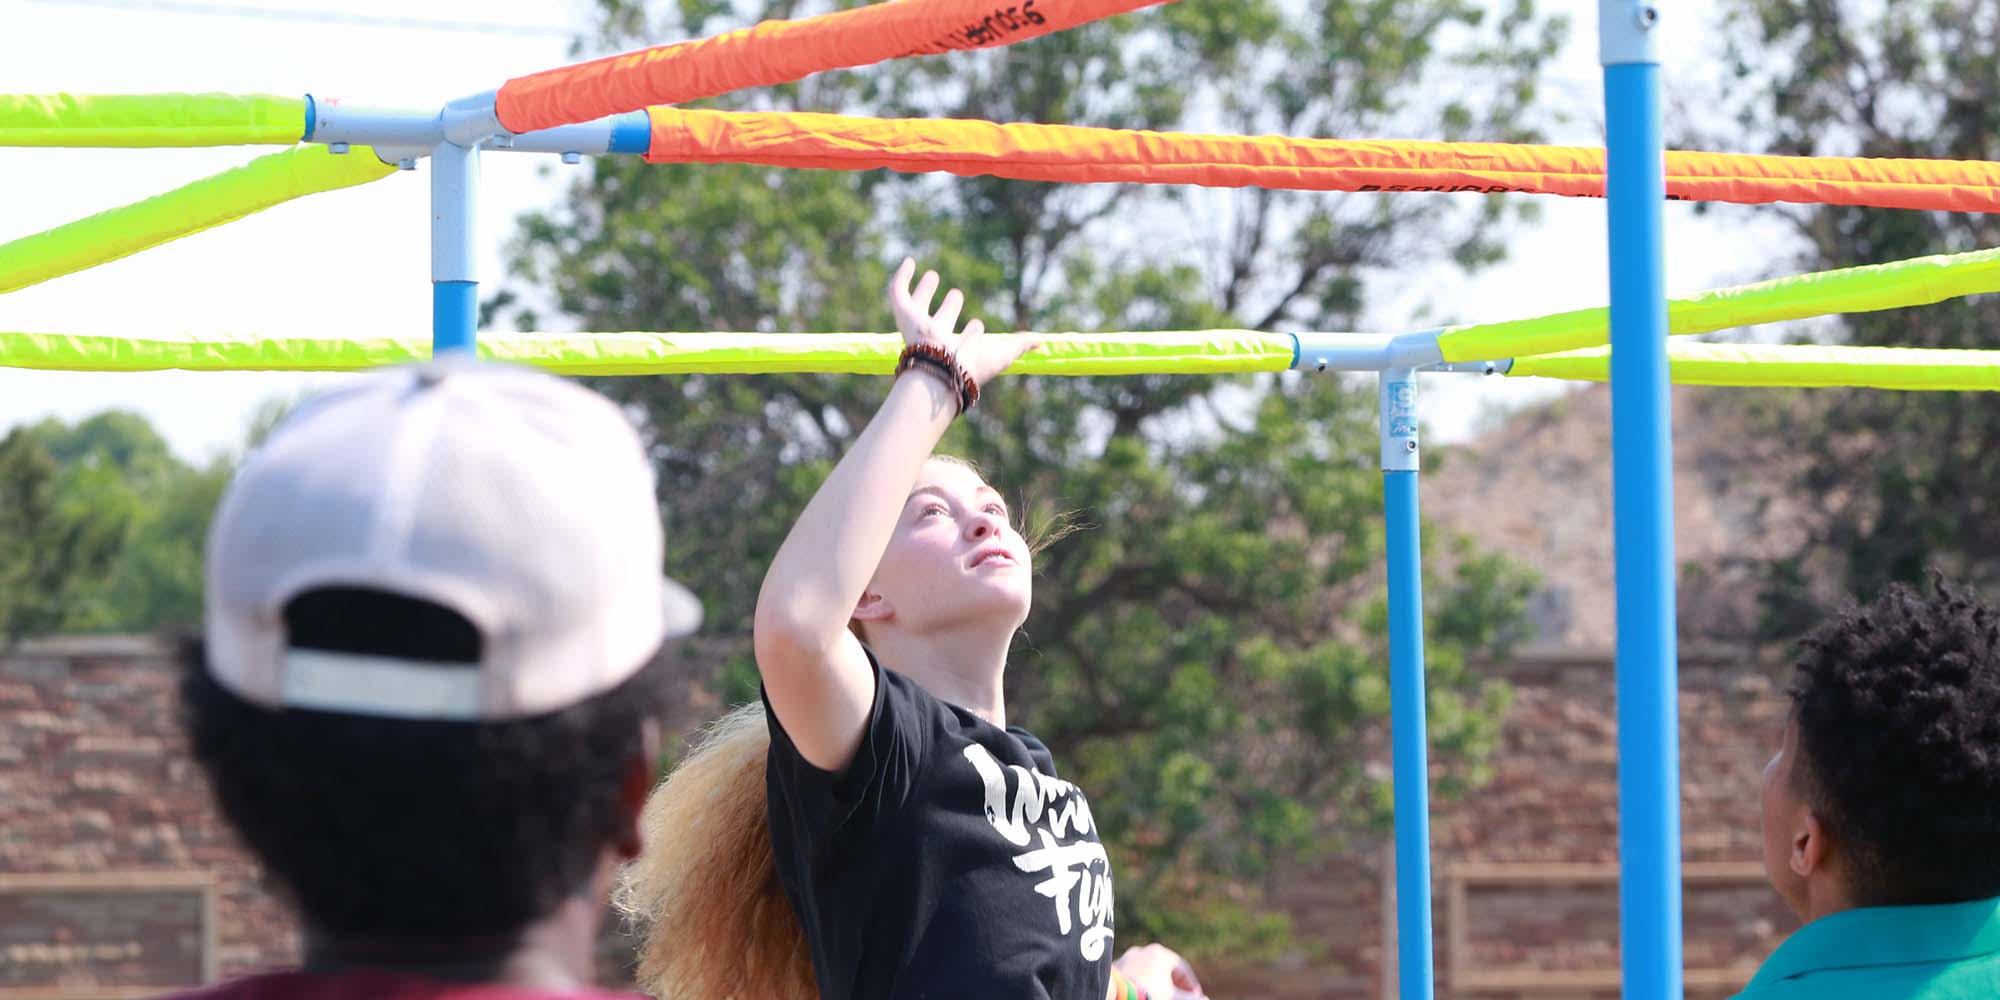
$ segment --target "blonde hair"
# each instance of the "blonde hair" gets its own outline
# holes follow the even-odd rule
[[[776,873],[770,834],[764,775],[770,737],[763,704],[754,702],[734,710],[706,727],[691,752],[652,793],[641,816],[646,843],[642,855],[622,869],[612,902],[641,935],[636,985],[659,1000],[750,998],[778,1000],[814,1000],[818,997],[807,940]]]

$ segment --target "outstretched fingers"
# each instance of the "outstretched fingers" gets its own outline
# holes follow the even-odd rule
[[[952,341],[956,327],[964,306],[964,296],[960,290],[954,288],[946,293],[930,324],[930,328],[934,336],[941,341],[948,343]]]
[[[1006,336],[989,343],[982,340],[987,328],[979,318],[964,318],[965,296],[959,289],[949,289],[933,313],[930,306],[942,282],[936,271],[927,271],[911,285],[917,266],[913,258],[905,258],[897,268],[890,286],[890,297],[899,328],[908,344],[931,344],[949,351],[975,382],[982,382],[1006,370],[1022,356],[1043,346],[1040,339],[1029,336]],[[966,325],[962,331],[955,329],[963,317]]]
[[[916,269],[915,259],[906,257],[898,267],[890,282],[889,297],[892,312],[899,330],[908,343],[921,343],[935,338],[930,306],[941,279],[935,271],[926,272],[912,289],[911,281]]]
[[[931,301],[941,280],[936,271],[926,271],[912,290],[911,280],[916,268],[915,259],[906,257],[898,267],[891,281],[889,290],[893,306],[928,315]]]
[[[942,280],[936,271],[926,271],[918,281],[912,299],[913,306],[922,314],[929,315],[933,299]]]

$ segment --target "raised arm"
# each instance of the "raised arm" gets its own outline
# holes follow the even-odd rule
[[[874,677],[858,640],[848,630],[848,623],[884,552],[909,494],[926,460],[958,411],[958,391],[930,368],[919,367],[896,379],[885,401],[803,510],[774,558],[761,587],[753,624],[754,651],[769,703],[797,750],[814,766],[833,772],[844,771],[858,748],[874,697]],[[936,272],[926,272],[912,291],[915,262],[905,259],[892,281],[889,298],[906,345],[943,348],[978,385],[1003,371],[1032,345],[1016,338],[984,340],[981,320],[969,320],[962,333],[954,333],[963,304],[962,293],[951,289],[933,314],[930,307],[940,282]]]

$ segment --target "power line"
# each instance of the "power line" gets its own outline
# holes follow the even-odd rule
[[[567,26],[470,22],[412,17],[363,15],[329,10],[287,10],[244,5],[188,2],[184,0],[19,0],[23,2],[57,6],[93,8],[316,23],[361,27],[534,37],[568,36],[574,30]]]

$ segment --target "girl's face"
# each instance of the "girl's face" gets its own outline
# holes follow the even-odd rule
[[[928,460],[903,507],[896,528],[856,616],[872,625],[870,606],[904,628],[919,632],[985,622],[1003,622],[1011,630],[1025,621],[1031,599],[1031,557],[1028,546],[1012,524],[1003,498],[973,470],[954,461]]]

